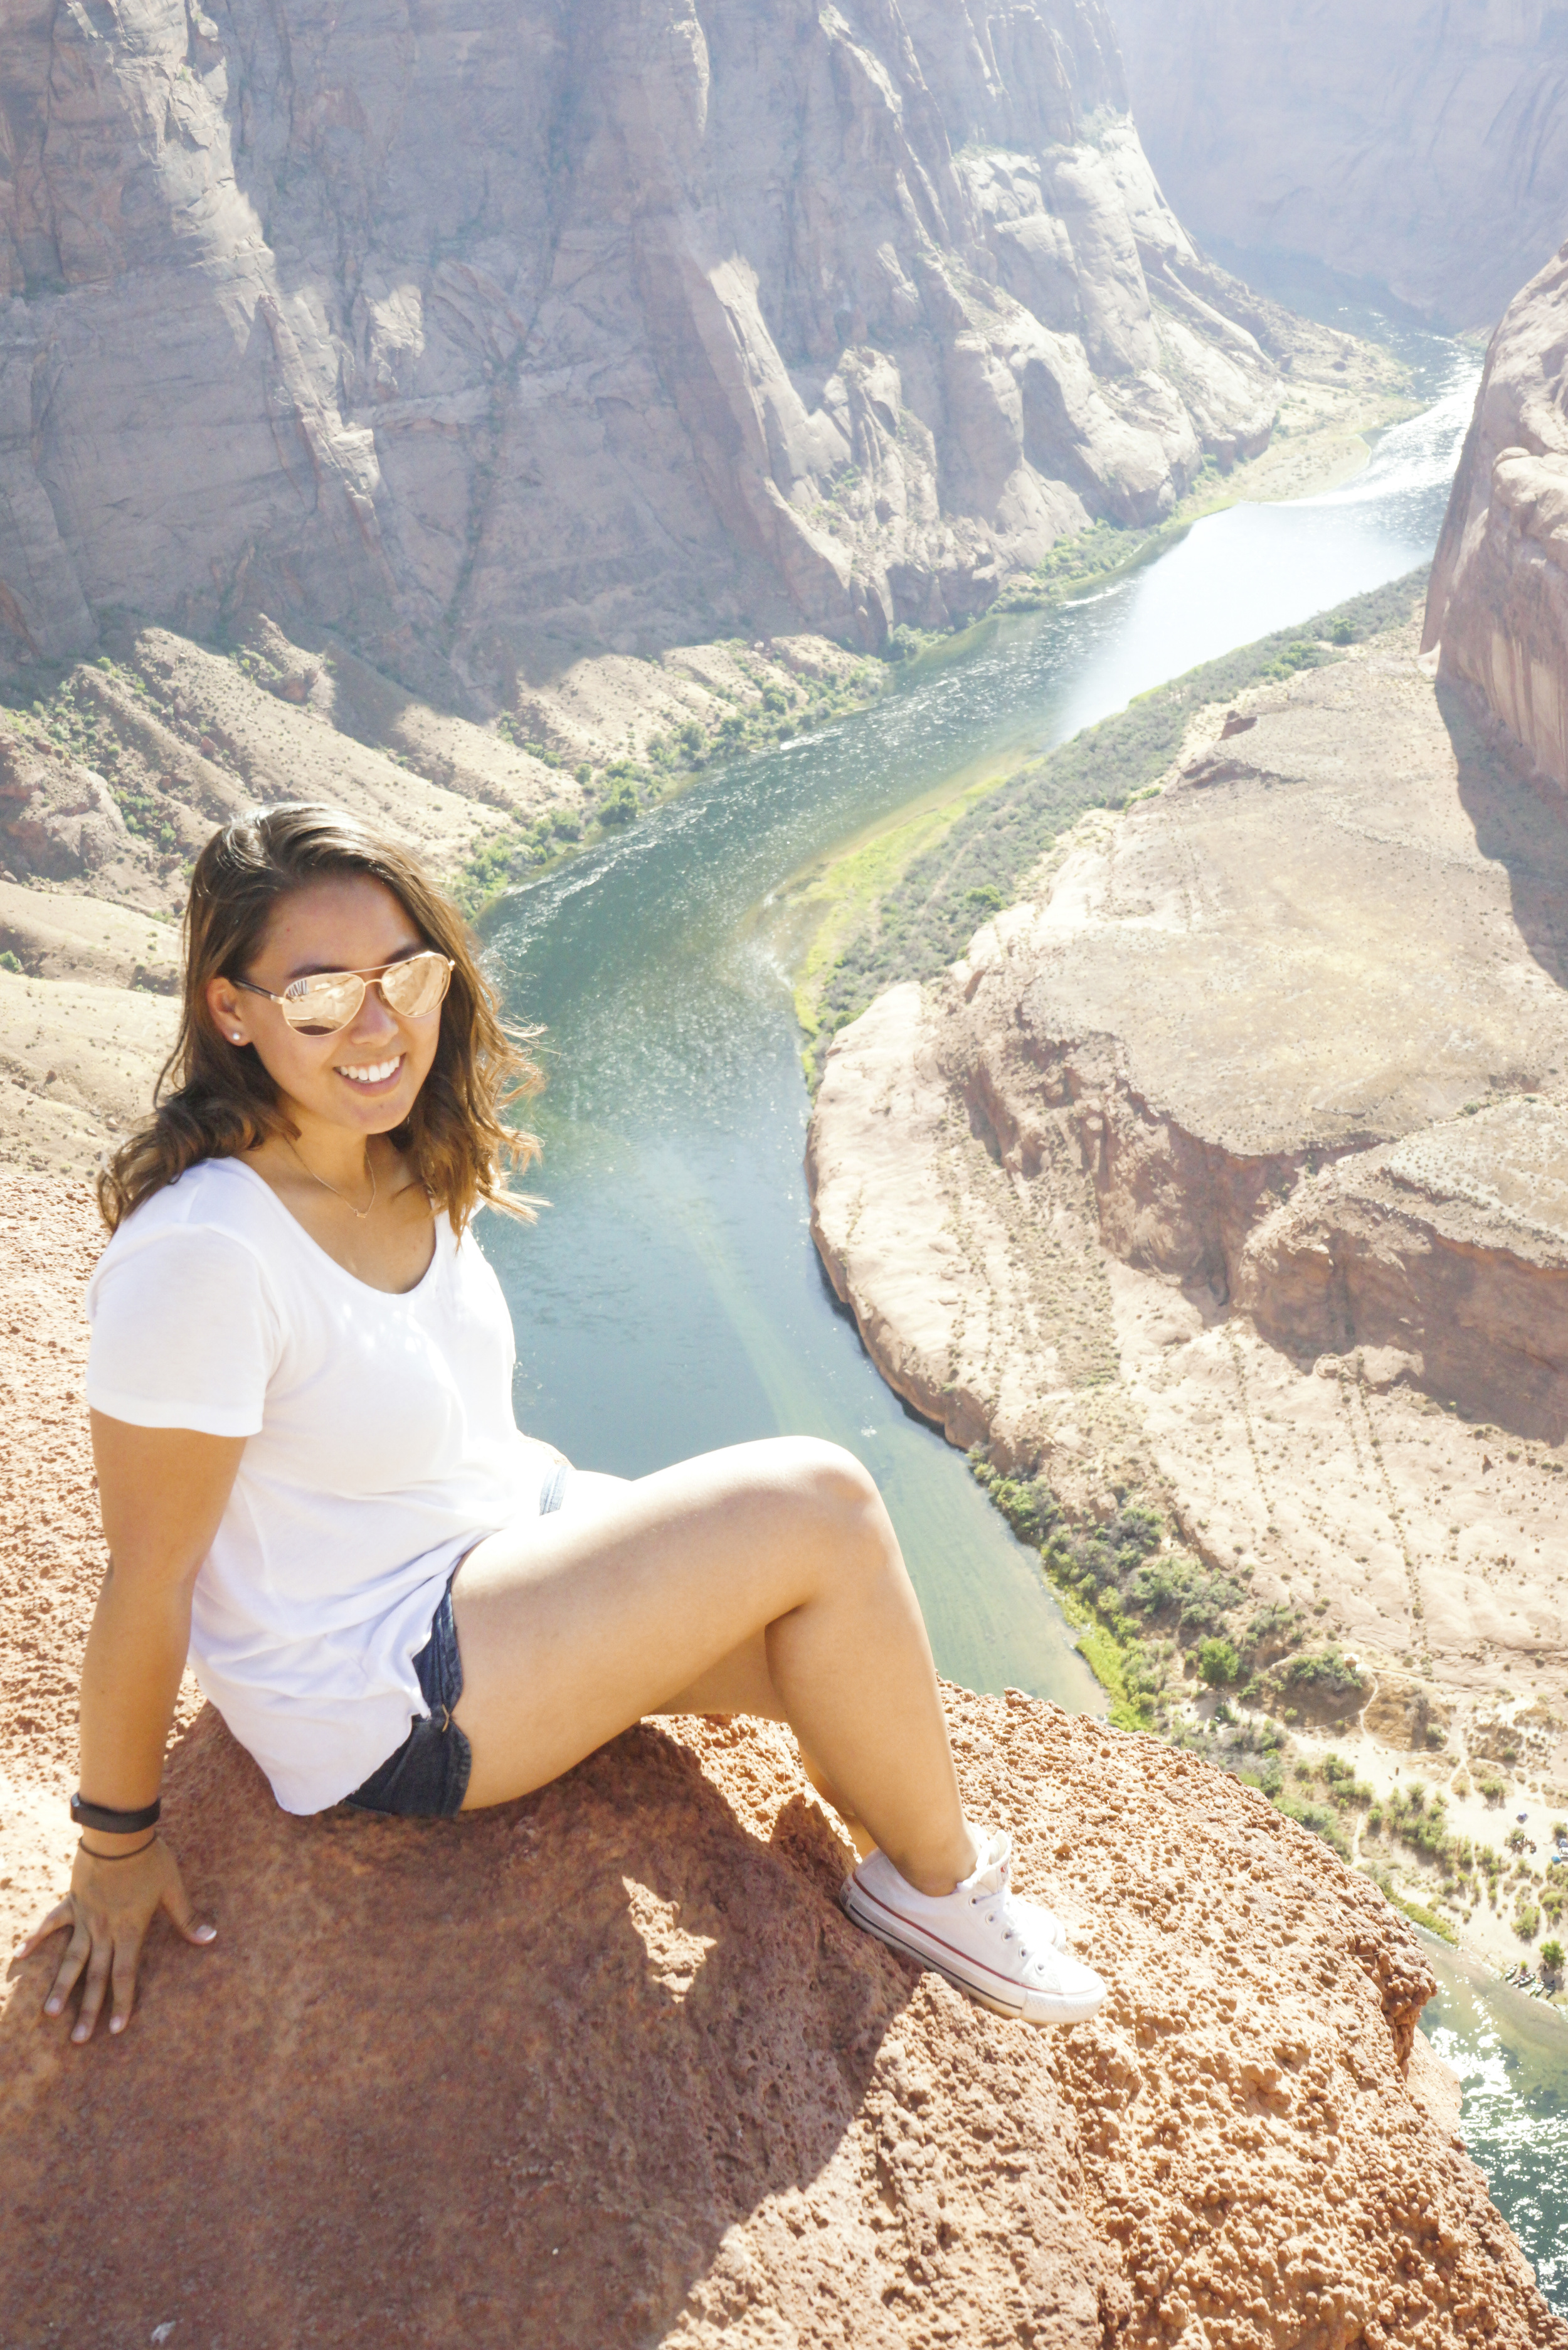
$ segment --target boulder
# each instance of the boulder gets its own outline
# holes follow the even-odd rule
[[[0,2338],[13,2350],[182,2341],[261,2350],[286,2342],[554,2350],[773,2350],[1233,2344],[1259,2349],[1568,2344],[1456,2137],[1456,2088],[1417,2030],[1433,1981],[1411,1932],[1369,1884],[1251,1792],[1186,1754],[1026,1698],[946,1692],[968,1809],[1013,1832],[1023,1888],[1054,1901],[1113,1988],[1101,2015],[1067,2032],[1031,2032],[980,2011],[851,1928],[834,1902],[845,1849],[778,1725],[691,1721],[634,1729],[536,1796],[452,1823],[285,1815],[213,1713],[184,1702],[166,1781],[167,1832],[218,1940],[197,1951],[154,1927],[130,2032],[78,2050],[39,2014],[49,1956],[10,1969],[0,2040],[9,2095],[0,2119]],[[101,1559],[80,1404],[80,1295],[93,1246],[80,1188],[12,1178],[0,1186],[0,1378],[12,1440],[0,1493],[0,1915],[19,1930],[64,1874],[75,1664]]]

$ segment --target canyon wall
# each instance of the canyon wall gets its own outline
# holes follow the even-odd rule
[[[1371,10],[1347,0],[1294,0],[1291,7],[1259,7],[1253,0],[1114,0],[1133,105],[1147,148],[1166,193],[1193,233],[1237,246],[1290,251],[1378,281],[1424,314],[1453,328],[1491,327],[1521,282],[1540,267],[1568,231],[1568,15],[1549,0],[1401,0]]]
[[[1470,431],[1458,472],[1429,589],[1425,642],[1440,649],[1444,669],[1480,691],[1492,712],[1558,785],[1568,787],[1568,251],[1566,246],[1517,295],[1493,338]]]
[[[477,0],[459,16],[413,16],[382,0],[346,16],[322,0],[128,0],[119,7],[0,0],[0,656],[12,666],[93,650],[105,612],[121,607],[201,638],[244,608],[337,629],[420,690],[505,695],[529,647],[535,681],[564,650],[621,650],[802,622],[866,645],[901,618],[933,626],[991,601],[1003,577],[1095,515],[1142,524],[1167,512],[1210,452],[1225,463],[1267,441],[1277,379],[1262,311],[1200,260],[1157,190],[1129,115],[1115,36],[1101,0],[898,0],[823,11],[798,0]]]
[[[1528,1767],[1560,1790],[1568,1763],[1561,1697],[1568,1589],[1560,1482],[1568,1455],[1568,1001],[1561,909],[1568,891],[1568,836],[1561,804],[1498,755],[1492,723],[1422,665],[1414,622],[1193,715],[1183,754],[1150,796],[1085,816],[939,979],[891,988],[833,1039],[814,1111],[807,1158],[817,1247],[880,1369],[911,1407],[1012,1476],[1040,1476],[1075,1526],[1114,1520],[1129,1493],[1150,1504],[1200,1565],[1123,1594],[1125,1622],[1142,1607],[1159,1640],[1223,1630],[1238,1649],[1298,1609],[1293,1637],[1341,1643],[1382,1689],[1415,1674],[1472,1754],[1485,1755],[1499,1702],[1542,1739]],[[1193,1660],[1149,1648],[1140,1668],[1155,1717],[1195,1736]],[[1495,1837],[1474,1787],[1450,1795],[1465,1834]]]

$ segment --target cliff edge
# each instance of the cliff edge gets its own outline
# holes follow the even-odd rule
[[[1424,645],[1440,650],[1443,670],[1478,690],[1493,714],[1558,786],[1568,788],[1568,422],[1562,405],[1568,388],[1568,250],[1567,245],[1517,294],[1491,340],[1471,426],[1457,473],[1428,591]]]
[[[130,2033],[77,2052],[38,2016],[47,1961],[11,1969],[0,2036],[11,2093],[0,2127],[0,2189],[7,2214],[0,2334],[16,2350],[182,2339],[264,2350],[283,2340],[469,2345],[1235,2345],[1235,2350],[1568,2343],[1455,2135],[1456,2089],[1416,2029],[1432,1979],[1404,1922],[1320,1843],[1196,1759],[1014,1694],[989,1699],[947,1692],[968,1807],[1013,1831],[1024,1888],[1051,1898],[1113,1988],[1094,2022],[1054,2034],[1002,2023],[854,1930],[833,1903],[844,1850],[777,1726],[695,1721],[631,1731],[538,1796],[451,1825],[282,1814],[213,1712],[184,1706],[165,1785],[168,1831],[219,1941],[195,1953],[154,1929]],[[101,1560],[81,1401],[81,1290],[97,1241],[80,1187],[18,1177],[0,1182],[0,1305],[9,1449],[0,1496],[1,1913],[16,1939],[64,1877],[76,1664]]]
[[[1561,1686],[1568,1614],[1560,1482],[1568,1451],[1568,999],[1556,912],[1568,880],[1562,795],[1500,754],[1495,726],[1418,659],[1414,620],[1191,714],[1177,762],[1130,806],[1082,817],[941,977],[891,988],[833,1039],[811,1123],[807,1164],[818,1250],[885,1377],[980,1465],[1095,1639],[1117,1707],[1306,1805],[1324,1833],[1501,1967],[1557,1924],[1563,1887],[1511,1818],[1563,1812],[1568,1758]]]

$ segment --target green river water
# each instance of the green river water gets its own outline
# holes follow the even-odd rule
[[[717,1445],[784,1430],[820,1433],[864,1459],[887,1495],[945,1673],[981,1690],[1015,1684],[1078,1711],[1105,1706],[1032,1555],[1014,1540],[942,1439],[907,1412],[884,1385],[829,1289],[810,1241],[802,1159],[807,1113],[788,972],[769,945],[766,903],[801,868],[984,763],[1052,745],[1158,681],[1405,573],[1431,556],[1475,389],[1472,357],[1429,336],[1407,341],[1428,409],[1380,438],[1366,473],[1343,491],[1288,506],[1239,506],[1204,521],[1155,565],[1075,605],[1000,624],[966,658],[924,664],[872,710],[701,777],[644,821],[509,895],[487,924],[489,960],[514,1016],[546,1027],[550,1085],[537,1109],[549,1209],[531,1231],[490,1224],[485,1242],[512,1304],[519,1341],[518,1419],[585,1466],[633,1474]],[[1568,2290],[1568,2225],[1554,2179],[1565,2081],[1550,2034],[1568,2034],[1555,2016],[1515,2023],[1513,1995],[1447,1975],[1432,2016],[1485,2124],[1475,2148],[1552,2293]]]

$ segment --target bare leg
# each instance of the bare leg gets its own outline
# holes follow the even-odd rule
[[[765,1628],[753,1633],[694,1682],[655,1711],[664,1715],[749,1716],[784,1721],[789,1720],[784,1700],[772,1678]],[[861,1858],[875,1847],[875,1840],[811,1754],[801,1746],[801,1763],[807,1780],[839,1815]],[[626,1488],[630,1481],[604,1473],[574,1470],[563,1508],[576,1514],[598,1512]]]
[[[768,1659],[766,1632],[755,1633],[688,1688],[656,1711],[662,1714],[746,1715],[787,1722],[789,1717],[783,1699],[774,1683]],[[877,1842],[820,1765],[797,1737],[802,1766],[808,1782],[838,1814],[859,1856],[865,1858]]]
[[[973,1866],[928,1641],[888,1518],[869,1476],[851,1455],[811,1440],[780,1440],[714,1452],[614,1490],[596,1480],[590,1503],[504,1530],[469,1554],[452,1590],[466,1686],[455,1715],[474,1750],[468,1808],[506,1800],[551,1781],[630,1723],[658,1710],[784,1711],[836,1806],[864,1827],[910,1884],[940,1895]]]

